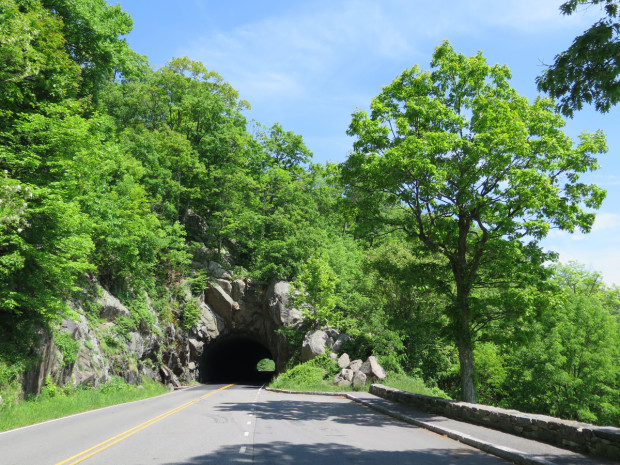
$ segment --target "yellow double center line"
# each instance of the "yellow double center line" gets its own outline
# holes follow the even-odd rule
[[[148,427],[208,397],[220,391],[233,386],[233,383],[225,386],[186,403],[136,426],[104,441],[65,460],[54,465],[75,465],[95,455],[127,438]]]

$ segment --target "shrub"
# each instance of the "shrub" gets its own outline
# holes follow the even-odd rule
[[[80,343],[73,338],[72,335],[66,332],[59,332],[54,335],[54,341],[57,347],[63,355],[63,361],[62,366],[69,366],[75,363],[77,359],[77,355],[80,347]]]
[[[266,358],[261,360],[260,360],[257,365],[257,370],[260,371],[275,371],[275,362],[271,359]]]
[[[184,304],[182,318],[181,322],[181,326],[184,330],[188,330],[195,326],[200,316],[201,312],[200,303],[196,299],[192,298]]]

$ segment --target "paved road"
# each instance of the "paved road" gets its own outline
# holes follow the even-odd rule
[[[173,464],[178,465],[239,464],[293,464],[297,465],[344,464],[427,464],[482,465],[503,464],[507,462],[426,430],[404,424],[344,398],[290,395],[264,391],[254,386],[224,386],[203,385],[154,398],[95,411],[0,434],[0,465],[73,465],[80,463],[91,465]]]

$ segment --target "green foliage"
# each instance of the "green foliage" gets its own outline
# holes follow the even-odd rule
[[[206,270],[198,270],[193,277],[189,278],[190,288],[193,294],[198,294],[202,292],[208,288],[209,274]]]
[[[617,58],[620,54],[620,23],[618,19],[620,13],[618,0],[568,0],[560,6],[562,13],[568,15],[572,14],[581,6],[601,5],[603,17],[582,34],[575,38],[570,47],[556,56],[553,64],[536,79],[539,89],[559,99],[558,107],[565,116],[572,117],[575,111],[581,110],[584,104],[594,104],[596,110],[605,113],[620,101],[620,65]]]
[[[477,344],[475,351],[475,358],[477,363],[476,370],[477,379],[479,382],[477,386],[480,402],[489,405],[496,405],[505,398],[504,388],[507,377],[507,368],[505,365],[506,361],[502,356],[499,347],[494,344],[489,342]],[[485,380],[481,384],[480,380]]]
[[[281,374],[270,383],[270,387],[277,389],[281,389],[303,391],[314,391],[318,392],[325,391],[338,391],[343,389],[336,386],[330,382],[339,371],[337,364],[325,354],[306,362],[295,366]]]
[[[602,424],[620,425],[620,370],[620,349],[617,337],[620,332],[618,323],[596,298],[582,296],[570,296],[565,304],[544,313],[541,319],[529,328],[532,333],[531,341],[507,352],[507,381],[504,388],[508,390],[508,397],[502,403],[527,411],[545,413],[561,417]]]
[[[620,392],[620,348],[618,344],[619,323],[613,312],[613,305],[608,306],[609,294],[614,295],[615,289],[604,286],[599,273],[586,271],[582,265],[572,264],[554,266],[555,300],[549,305],[541,306],[539,314],[522,321],[520,327],[504,340],[488,341],[478,345],[476,350],[479,391],[484,402],[536,413],[541,413],[605,425],[618,425],[620,419],[617,408]]]
[[[0,64],[0,128],[0,132],[6,129],[11,120],[20,112],[32,112],[48,101],[57,102],[77,95],[80,70],[78,64],[72,61],[65,49],[65,42],[61,31],[63,22],[38,1],[3,0],[0,4]]]
[[[181,322],[181,326],[184,330],[188,330],[195,326],[199,319],[201,315],[201,309],[200,304],[198,300],[194,298],[188,299],[183,306],[183,310]]]
[[[128,341],[129,333],[135,331],[137,327],[135,321],[131,318],[122,315],[115,318],[113,327],[118,337],[126,341]]]
[[[261,360],[257,363],[257,367],[256,367],[258,371],[275,371],[275,363],[272,359],[268,359],[266,358]]]
[[[510,70],[504,66],[489,66],[481,53],[471,58],[458,53],[446,42],[435,49],[430,71],[422,71],[416,66],[403,72],[372,101],[370,115],[362,110],[354,113],[348,134],[357,138],[353,152],[343,166],[342,175],[348,186],[352,203],[361,198],[376,206],[365,211],[371,221],[386,227],[406,231],[408,240],[417,242],[433,267],[420,274],[427,283],[448,298],[447,315],[451,318],[453,336],[459,351],[462,393],[464,400],[475,401],[473,346],[477,327],[517,308],[502,300],[506,291],[514,301],[519,291],[545,279],[543,263],[552,257],[537,245],[552,226],[572,232],[577,229],[588,233],[595,219],[591,210],[599,207],[606,194],[601,188],[579,182],[580,174],[599,168],[594,155],[607,151],[603,134],[582,134],[577,146],[561,131],[564,121],[553,112],[553,102],[541,97],[530,103],[509,86]],[[522,241],[523,236],[531,238],[529,243]]]
[[[130,15],[123,11],[119,5],[110,5],[104,0],[42,0],[41,2],[48,11],[54,12],[54,16],[59,18],[63,27],[62,34],[66,42],[65,47],[71,58],[79,66],[82,81],[80,95],[96,97],[103,83],[114,78],[116,72],[121,72],[126,75],[134,74],[143,58],[130,49],[126,41],[119,37],[129,33],[134,25]]]
[[[63,353],[63,359],[62,366],[72,366],[77,360],[77,355],[80,348],[80,343],[73,338],[72,335],[66,332],[56,332],[54,335],[54,341],[58,349]]]
[[[304,364],[300,364],[280,375],[270,384],[270,387],[277,389],[305,390],[306,389],[311,390],[318,386],[323,385],[325,371],[319,367]]]
[[[49,380],[47,381],[42,394],[35,399],[22,402],[6,402],[0,406],[0,431],[11,429],[51,419],[112,405],[143,399],[168,392],[168,390],[160,384],[150,380],[145,380],[141,387],[126,384],[119,378],[114,378],[111,382],[95,389],[87,388],[61,388]]]
[[[427,396],[440,397],[446,399],[450,399],[450,397],[442,390],[436,387],[428,387],[421,379],[401,374],[391,373],[380,383],[403,391],[404,391]]]
[[[196,295],[207,287],[206,262],[216,260],[260,282],[284,279],[294,282],[293,302],[307,314],[305,326],[279,330],[299,349],[306,329],[330,324],[354,337],[344,349],[355,359],[374,354],[391,373],[389,380],[423,390],[420,383],[458,395],[459,354],[466,368],[460,374],[477,387],[482,401],[601,423],[618,424],[620,289],[605,287],[600,276],[574,264],[548,269],[541,265],[554,255],[543,253],[536,243],[552,228],[589,231],[605,192],[580,182],[579,175],[597,168],[595,155],[606,150],[603,134],[584,134],[576,145],[561,132],[564,123],[547,98],[529,102],[510,88],[508,68],[488,65],[481,54],[465,58],[445,43],[436,49],[430,71],[406,70],[373,100],[370,114],[355,112],[348,133],[356,137],[355,150],[344,165],[313,165],[303,137],[276,125],[249,130],[242,111],[249,107],[219,74],[188,58],[176,58],[156,71],[129,48],[123,36],[131,30],[132,19],[118,7],[101,0],[0,0],[0,385],[6,404],[0,408],[0,422],[18,415],[19,377],[32,363],[39,336],[71,313],[65,302],[79,298],[91,323],[99,316],[93,284],[97,281],[124,301],[131,313],[100,334],[104,352],[117,355],[131,331],[154,329],[156,310],[161,324],[173,323],[189,331],[201,314],[196,298],[185,299],[187,282]],[[566,114],[591,101],[603,112],[615,103],[616,67],[592,68],[617,46],[617,0],[569,0],[561,7],[568,15],[583,3],[605,6],[605,17],[573,44],[556,70],[550,69],[538,83],[571,94],[559,104]],[[274,384],[294,389],[335,390],[330,381],[338,367],[326,356],[284,372]],[[23,409],[45,411],[44,401],[59,402],[87,394],[59,388],[49,380],[42,398]],[[54,334],[66,364],[74,363],[80,346],[67,333]],[[117,380],[94,396],[120,395],[132,389]],[[570,61],[592,45],[582,72]]]
[[[342,313],[334,311],[337,301],[337,297],[335,293],[337,282],[337,278],[325,255],[320,255],[310,259],[303,268],[297,279],[292,283],[290,297],[293,306],[302,309],[306,321],[311,321],[311,327],[317,328],[329,325],[338,326],[339,321],[342,317]]]

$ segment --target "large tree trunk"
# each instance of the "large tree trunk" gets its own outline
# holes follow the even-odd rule
[[[457,298],[455,303],[456,319],[456,335],[460,366],[461,397],[464,402],[476,403],[476,393],[474,381],[474,365],[473,344],[470,323],[470,318],[469,295],[470,291],[468,286],[464,286],[462,280],[457,279]],[[462,278],[463,274],[459,274],[457,278]]]
[[[459,318],[457,341],[459,356],[460,367],[461,395],[463,401],[472,403],[476,403],[476,392],[474,382],[474,365],[473,346],[469,324],[469,315],[467,310],[467,315],[462,314],[462,308]]]

